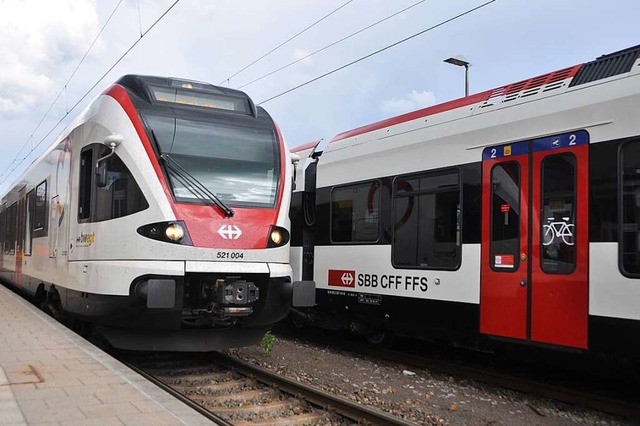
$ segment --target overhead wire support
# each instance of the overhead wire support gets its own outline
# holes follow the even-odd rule
[[[139,0],[136,0],[138,15],[139,25],[140,33],[140,37],[142,37],[142,33],[143,33],[142,29],[141,14]]]
[[[112,65],[84,94],[60,119],[39,141],[11,170],[9,174],[13,173],[28,156],[44,142],[49,136],[63,121],[91,92],[124,58],[165,16],[171,11],[180,0],[175,0],[169,8],[157,19],[150,26]],[[4,176],[6,172],[17,160],[18,155],[13,161],[0,176]],[[18,154],[22,153],[22,148]],[[62,90],[58,96],[59,97],[62,92]],[[124,0],[120,0],[121,3]],[[45,119],[43,118],[41,122]]]
[[[427,0],[421,0],[415,3],[414,3],[395,13],[377,21],[357,31],[334,42],[285,65],[270,72],[262,76],[240,86],[237,88],[241,89],[272,75],[289,67],[309,58],[314,55],[330,48],[349,39],[398,15],[426,1]]]
[[[410,40],[427,32],[442,26],[448,23],[456,20],[464,16],[474,12],[498,0],[490,0],[482,4],[457,15],[430,27],[378,50],[366,55],[346,64],[321,75],[289,89],[256,104],[260,105],[275,99],[328,76],[348,67],[378,54],[398,45]]]
[[[355,0],[349,0],[340,6],[305,28],[289,38],[258,58],[253,61],[238,71],[227,78],[223,80],[218,84],[221,85],[229,81],[233,78],[263,59],[283,46],[299,36],[318,24],[330,16],[334,14]]]

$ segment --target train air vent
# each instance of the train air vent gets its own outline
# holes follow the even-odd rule
[[[567,83],[567,79],[574,75],[578,70],[580,65],[560,70],[547,74],[498,88],[493,90],[488,98],[484,103],[480,105],[480,109],[503,103],[505,103],[519,99],[525,98],[566,87]]]
[[[609,54],[601,56],[594,61],[584,64],[571,82],[570,87],[576,86],[624,73],[629,72],[633,65],[640,55],[640,45]]]

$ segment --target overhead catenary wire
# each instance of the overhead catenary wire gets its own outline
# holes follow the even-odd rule
[[[362,61],[403,43],[432,30],[476,11],[498,0],[491,0],[457,15],[430,27],[403,39],[386,46],[380,49],[341,66],[312,79],[293,87],[262,101],[258,102],[258,105],[260,105],[280,97],[321,79]]]
[[[94,89],[127,55],[175,6],[181,0],[175,0],[167,10],[146,29],[140,36],[112,65],[84,94],[60,119],[39,141],[27,154],[18,161],[17,161],[17,155],[14,160],[0,176],[4,176],[7,170],[11,168],[9,175],[15,171],[29,155],[35,151],[65,119]],[[10,166],[17,162],[13,168]]]
[[[425,2],[427,0],[421,0],[406,7],[399,11],[394,13],[367,26],[342,38],[300,58],[251,81],[240,86],[237,88],[241,89],[266,78],[315,55],[347,40],[394,17],[401,14],[410,9],[419,5],[420,4]]]
[[[348,0],[340,6],[313,23],[289,38],[258,58],[253,61],[241,69],[225,79],[220,82],[219,85],[229,82],[231,78],[235,77],[255,64],[268,56],[283,46],[304,33],[340,10],[355,0]]]
[[[92,42],[82,57],[53,101],[30,135],[16,155],[13,160],[4,172],[0,174],[0,178],[4,176],[6,172],[18,159],[23,150],[28,146],[30,140],[32,140],[35,133],[40,127],[62,94],[65,93],[65,109],[68,111],[67,87],[84,61],[107,26],[123,1],[124,0],[119,0],[109,16]]]

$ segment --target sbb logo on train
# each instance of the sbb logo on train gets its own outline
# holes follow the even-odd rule
[[[356,288],[356,282],[358,287],[392,289],[410,291],[419,291],[426,292],[428,289],[428,279],[425,277],[397,275],[382,275],[362,273],[357,274],[355,270],[328,270],[328,285],[332,287],[337,287]]]

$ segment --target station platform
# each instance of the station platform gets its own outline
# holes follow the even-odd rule
[[[56,321],[4,286],[0,285],[0,425],[185,425],[214,424],[204,417]]]

